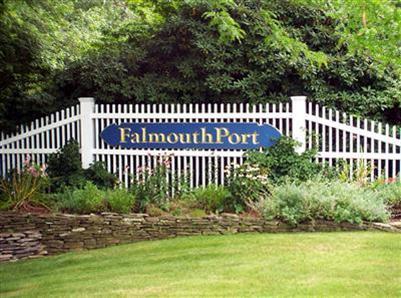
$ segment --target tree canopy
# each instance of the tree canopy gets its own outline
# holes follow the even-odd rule
[[[79,96],[93,96],[100,102],[155,103],[166,102],[259,102],[288,100],[288,96],[303,94],[314,100],[349,112],[397,123],[401,122],[401,0],[395,0],[205,0],[48,0],[26,1],[0,0],[0,129],[12,129],[19,123],[75,103]]]

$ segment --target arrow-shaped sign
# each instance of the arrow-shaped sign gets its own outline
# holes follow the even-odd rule
[[[101,136],[107,144],[124,148],[172,149],[253,149],[263,147],[269,147],[273,145],[281,135],[277,129],[268,124],[260,125],[256,123],[124,123],[122,124],[112,124],[107,127],[101,132]]]

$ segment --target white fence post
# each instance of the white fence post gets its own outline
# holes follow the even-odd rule
[[[297,152],[300,153],[304,152],[306,149],[306,96],[291,96],[292,106],[293,128],[292,134],[293,138],[301,144],[297,149]]]
[[[95,102],[94,98],[90,97],[79,97],[80,107],[80,111],[81,123],[80,127],[81,133],[81,154],[82,166],[84,169],[89,167],[89,166],[93,161],[94,136],[94,130],[92,118],[92,113],[94,112]]]

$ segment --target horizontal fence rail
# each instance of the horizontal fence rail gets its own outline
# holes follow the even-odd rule
[[[363,167],[368,173],[370,180],[380,177],[395,180],[401,171],[401,128],[358,117],[323,107],[319,105],[309,102],[307,105],[306,118],[305,116],[307,134],[306,145],[308,149],[317,148],[318,154],[316,161],[324,165],[335,166],[342,162],[346,162],[349,166],[349,175],[352,176]]]
[[[23,163],[28,155],[34,163],[46,163],[49,154],[56,152],[60,148],[70,139],[74,139],[80,142],[81,129],[80,124],[80,106],[78,105],[60,111],[34,121],[27,125],[22,125],[18,128],[18,132],[10,135],[1,134],[0,139],[0,175],[5,176],[10,170],[14,169],[21,170]]]
[[[17,134],[0,136],[0,173],[3,177],[12,169],[21,169],[27,154],[37,163],[46,163],[49,154],[54,153],[70,139],[76,139],[80,144],[83,167],[87,167],[95,161],[103,162],[109,172],[116,174],[123,186],[128,187],[133,181],[141,179],[141,173],[147,169],[153,169],[162,161],[168,160],[169,167],[168,180],[172,184],[185,180],[191,188],[212,183],[225,184],[231,166],[243,164],[245,150],[187,149],[129,149],[109,146],[99,135],[109,124],[134,123],[246,123],[271,124],[284,135],[294,138],[300,142],[299,152],[309,149],[317,149],[318,154],[315,161],[325,166],[335,167],[344,162],[348,164],[349,177],[354,176],[355,171],[363,167],[368,169],[370,180],[380,177],[387,179],[397,179],[401,170],[401,130],[396,127],[353,116],[306,101],[306,96],[292,97],[289,103],[245,104],[96,104],[92,98],[80,98],[80,104],[34,121],[29,125],[21,125]]]

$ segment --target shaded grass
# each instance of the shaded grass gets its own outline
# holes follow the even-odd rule
[[[98,296],[102,297],[119,296],[187,296],[353,296],[390,297],[401,296],[401,235],[377,232],[340,232],[334,233],[266,234],[247,234],[222,236],[192,237],[116,246],[97,250],[73,253],[47,258],[0,265],[0,297],[24,296],[28,297],[49,296]]]

